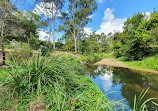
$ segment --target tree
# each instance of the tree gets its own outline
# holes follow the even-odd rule
[[[96,1],[94,0],[69,0],[69,5],[68,14],[64,14],[63,17],[65,21],[63,26],[60,28],[63,29],[66,33],[66,35],[70,35],[68,36],[73,37],[75,48],[75,52],[77,52],[77,41],[81,31],[83,31],[84,26],[90,21],[89,16],[96,10],[97,6]]]
[[[4,39],[9,36],[12,36],[17,37],[15,36],[22,34],[23,32],[23,28],[22,30],[19,26],[19,21],[13,14],[16,10],[16,9],[12,3],[11,4],[10,0],[1,0],[0,3],[0,40],[2,51],[3,57],[3,61],[2,65],[5,65],[5,58],[4,43]]]
[[[67,39],[65,44],[63,45],[63,49],[67,51],[75,51],[73,50],[74,48],[74,43],[71,39]]]
[[[21,28],[25,29],[24,30],[24,36],[28,37],[27,38],[28,45],[29,43],[29,39],[32,37],[30,37],[32,33],[34,37],[35,36],[38,28],[46,25],[47,26],[45,22],[46,21],[42,21],[40,16],[30,11],[27,12],[23,11],[16,11],[18,12],[14,13],[14,16],[20,20],[21,24]]]
[[[158,41],[158,27],[156,27],[156,28],[151,30],[151,32],[150,36],[154,38],[157,43]]]
[[[124,32],[118,35],[115,34],[116,37],[114,37],[115,41],[117,40],[117,42],[115,44],[115,52],[117,56],[117,57],[124,56],[126,60],[141,60],[141,59],[149,54],[148,46],[149,41],[148,36],[148,31],[144,30],[145,27],[141,24],[145,24],[143,23],[146,22],[146,21],[143,14],[138,12],[138,13],[133,15],[133,17],[129,18],[125,23],[123,29],[124,27]],[[122,37],[123,35],[125,37]],[[121,39],[122,38],[122,41]]]
[[[136,31],[143,20],[144,19],[144,15],[142,13],[138,12],[138,13],[133,15],[132,18],[128,18],[126,22],[125,22],[123,27],[124,31],[124,33],[127,33],[129,35],[133,34],[131,35],[135,34],[135,30]]]
[[[39,7],[38,7],[33,11],[36,13],[40,15],[42,15],[42,14],[46,16],[48,23],[50,23],[49,27],[50,33],[50,37],[52,36],[54,51],[55,49],[55,37],[56,39],[55,35],[55,31],[57,31],[56,24],[57,18],[58,20],[61,15],[61,11],[63,6],[64,0],[42,0],[42,1]]]

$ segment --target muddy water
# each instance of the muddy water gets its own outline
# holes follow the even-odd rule
[[[107,94],[107,95],[111,101],[118,101],[122,99],[124,99],[123,104],[124,102],[124,107],[125,111],[129,111],[133,109],[134,97],[139,95],[143,89],[145,89],[149,88],[149,89],[143,101],[144,101],[149,98],[158,98],[158,75],[153,74],[155,75],[149,74],[132,72],[132,71],[128,69],[109,67],[111,66],[86,66],[86,68],[89,73],[88,77],[91,77],[95,83],[97,83],[99,88],[101,89],[103,93]],[[151,111],[156,111],[157,107],[150,102],[148,102],[148,110]],[[117,106],[118,110],[122,110],[122,102],[121,102],[117,104]],[[158,99],[156,100],[153,101],[157,103],[158,103]]]

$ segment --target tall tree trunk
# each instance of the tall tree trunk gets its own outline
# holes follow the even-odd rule
[[[3,65],[7,64],[5,62],[5,53],[4,48],[3,37],[3,33],[4,29],[3,31],[4,25],[3,21],[1,21],[1,41],[2,53],[3,62],[2,65]]]
[[[6,65],[5,60],[5,55],[4,46],[3,42],[1,43],[2,51],[3,61],[2,65]]]
[[[74,38],[75,48],[75,52],[77,52],[77,40],[74,34]]]
[[[54,16],[52,23],[53,21],[53,47],[55,51],[55,18]]]
[[[78,42],[78,52],[80,52],[80,41],[78,40],[77,44]]]

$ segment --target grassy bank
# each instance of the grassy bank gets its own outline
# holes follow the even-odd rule
[[[0,99],[2,100],[0,103],[0,108],[3,110],[59,110],[57,111],[68,110],[110,110],[114,107],[114,103],[109,103],[109,101],[101,91],[90,78],[86,77],[86,73],[83,64],[74,56],[61,54],[56,56],[50,57],[41,57],[43,58],[32,57],[27,63],[26,61],[20,63],[15,60],[9,63],[11,70],[4,70],[6,69],[1,70],[0,79],[1,84]]]
[[[19,62],[16,58],[11,62],[8,63],[11,69],[0,69],[0,100],[1,98],[0,107],[3,110],[15,110],[19,111],[28,110],[50,110],[63,111],[67,110],[82,111],[101,111],[105,110],[108,111],[117,110],[117,104],[122,101],[116,102],[111,102],[106,95],[102,93],[102,92],[93,81],[92,79],[86,76],[86,71],[84,70],[84,66],[80,60],[75,56],[71,54],[65,53],[60,53],[62,54],[57,54],[50,57],[42,57],[36,56],[29,59],[29,61],[23,61]],[[137,102],[133,104],[138,104]],[[122,108],[123,110],[123,103]]]
[[[122,63],[127,65],[127,66],[131,68],[142,69],[152,71],[158,71],[158,55],[153,56],[142,59],[144,60],[136,61],[124,61],[124,58],[122,57],[116,59],[115,55],[114,54],[114,53],[105,54],[103,53],[101,54],[95,54],[87,56],[85,56],[81,55],[80,58],[82,61],[86,61],[87,63],[92,64],[96,62],[101,60],[102,59],[106,58],[110,59],[113,58],[117,60],[117,61],[121,61]]]
[[[149,57],[144,59],[145,60],[137,61],[125,62],[125,64],[126,64],[130,67],[144,69],[149,70],[158,71],[158,55],[154,55],[156,56]]]

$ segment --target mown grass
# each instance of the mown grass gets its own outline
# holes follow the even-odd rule
[[[144,59],[145,60],[137,61],[125,62],[125,64],[126,64],[130,67],[144,69],[149,69],[154,71],[158,71],[158,55],[154,55],[156,56],[149,57]]]

